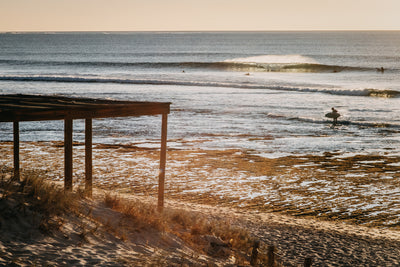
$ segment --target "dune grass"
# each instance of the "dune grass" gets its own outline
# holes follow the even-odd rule
[[[47,234],[59,229],[63,225],[64,221],[63,215],[67,213],[72,213],[76,214],[80,213],[79,200],[82,197],[77,193],[67,193],[61,188],[53,184],[48,182],[43,178],[44,174],[39,171],[30,171],[24,172],[21,176],[21,181],[15,181],[10,172],[3,168],[0,175],[0,205],[3,215],[13,218],[15,223],[21,223],[25,219],[31,217],[31,227],[38,227],[41,232]]]
[[[125,199],[117,195],[106,193],[104,199],[106,205],[116,211],[120,212],[134,221],[137,228],[151,228],[163,232],[167,232],[179,237],[187,244],[196,250],[200,253],[204,253],[211,257],[224,258],[234,258],[235,264],[244,265],[249,264],[253,246],[256,241],[247,230],[234,225],[228,219],[212,216],[198,212],[179,209],[166,208],[160,213],[155,205],[134,200]],[[262,265],[266,263],[268,259],[264,248],[261,248],[258,255],[258,264]]]
[[[248,265],[255,240],[251,236],[249,232],[244,229],[234,225],[230,220],[193,211],[165,208],[163,212],[159,212],[156,205],[135,200],[126,199],[110,193],[105,193],[103,203],[126,220],[126,224],[119,224],[116,230],[100,218],[95,218],[88,213],[83,192],[79,190],[75,192],[65,192],[62,187],[47,181],[45,173],[38,171],[22,172],[21,181],[14,181],[10,169],[3,168],[0,173],[0,207],[4,216],[10,216],[20,221],[33,216],[31,227],[37,228],[44,234],[51,234],[60,229],[72,214],[77,218],[88,218],[97,225],[93,228],[98,231],[101,224],[106,231],[124,240],[123,236],[135,234],[139,232],[154,232],[165,238],[173,237],[181,240],[194,251],[200,255],[206,255],[210,259],[214,258],[224,261],[232,261],[240,265]],[[258,262],[261,266],[267,261],[266,254],[260,249]],[[85,241],[89,227],[82,231],[82,241]]]

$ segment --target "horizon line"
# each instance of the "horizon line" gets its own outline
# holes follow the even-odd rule
[[[229,33],[230,32],[260,32],[258,33],[267,32],[393,32],[400,31],[400,29],[313,29],[308,30],[304,29],[305,30],[108,30],[65,30],[45,30],[41,31],[37,30],[31,30],[1,31],[0,29],[0,34],[13,34],[36,33],[160,33],[158,32],[170,33],[174,32],[181,33],[188,32],[188,33],[225,32]]]

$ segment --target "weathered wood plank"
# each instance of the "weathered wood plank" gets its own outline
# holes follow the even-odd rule
[[[96,101],[91,99],[87,99],[80,101],[73,98],[65,100],[65,98],[53,98],[45,99],[34,97],[34,101],[28,99],[30,98],[24,95],[22,100],[10,97],[7,98],[9,102],[0,101],[0,121],[8,122],[17,121],[30,121],[53,120],[62,120],[68,117],[74,119],[99,118],[115,117],[136,116],[149,115],[168,114],[170,111],[170,103],[144,102],[114,101]],[[53,104],[54,102],[61,101],[69,104]],[[36,101],[39,101],[36,106]]]
[[[30,104],[18,103],[1,103],[2,110],[13,110],[30,109],[34,110],[39,109],[47,109],[47,107],[39,105]]]

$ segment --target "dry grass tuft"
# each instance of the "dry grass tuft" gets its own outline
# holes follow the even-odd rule
[[[107,206],[121,213],[126,217],[134,221],[136,228],[141,229],[150,227],[160,231],[165,231],[165,223],[159,215],[156,206],[148,204],[137,201],[129,200],[131,201],[124,200],[117,196],[106,192],[105,196],[104,201]]]
[[[65,193],[63,189],[53,184],[49,183],[44,179],[45,175],[39,171],[30,171],[21,173],[21,181],[15,181],[8,171],[3,168],[0,177],[0,206],[3,212],[12,216],[17,224],[24,224],[25,216],[32,216],[32,227],[36,227],[42,232],[49,235],[53,230],[57,230],[63,225],[64,221],[61,215],[71,212],[78,213],[79,211],[78,195],[71,193]]]
[[[120,198],[118,196],[109,194],[110,193],[106,193],[105,196],[104,201],[106,206],[114,209],[119,207],[120,205]]]
[[[41,173],[35,172],[30,173],[26,174],[21,183],[20,189],[23,195],[33,197],[34,201],[33,205],[42,212],[49,215],[60,215],[67,212],[77,212],[78,210],[79,204],[77,200],[80,199],[80,194],[76,194],[71,192],[65,192],[64,189],[59,187],[54,184],[46,182],[42,177]]]
[[[158,212],[157,207],[151,204],[145,203],[135,200],[128,200],[112,194],[106,193],[104,199],[105,204],[111,208],[134,220],[137,227],[144,228],[149,228],[170,233],[181,238],[186,243],[199,252],[207,254],[212,257],[225,258],[231,257],[236,259],[236,264],[249,264],[252,248],[255,241],[251,236],[249,232],[244,229],[234,225],[228,220],[221,218],[208,216],[202,213],[184,210],[165,208],[162,213]],[[262,264],[267,259],[261,251],[259,254],[259,263]]]

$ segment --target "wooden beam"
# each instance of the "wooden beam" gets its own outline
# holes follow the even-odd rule
[[[114,101],[87,99],[61,98],[55,98],[47,97],[36,99],[38,98],[27,96],[17,96],[11,97],[3,96],[0,100],[0,121],[8,122],[17,121],[30,121],[53,120],[62,120],[68,117],[72,119],[100,118],[151,115],[165,114],[170,112],[170,103],[150,102]]]
[[[64,175],[65,173],[64,182],[64,187],[65,191],[72,191],[72,187],[73,159],[73,120],[67,117],[64,121]]]
[[[14,156],[14,178],[16,181],[20,181],[20,162],[19,157],[20,149],[19,130],[19,123],[18,121],[14,121],[13,124],[13,150]]]
[[[159,176],[158,193],[158,209],[160,212],[163,210],[164,204],[164,194],[165,172],[166,161],[167,141],[167,121],[168,115],[166,114],[162,114],[162,122],[161,137],[161,141],[160,162]]]
[[[86,119],[85,122],[85,191],[87,196],[92,197],[92,119]]]

